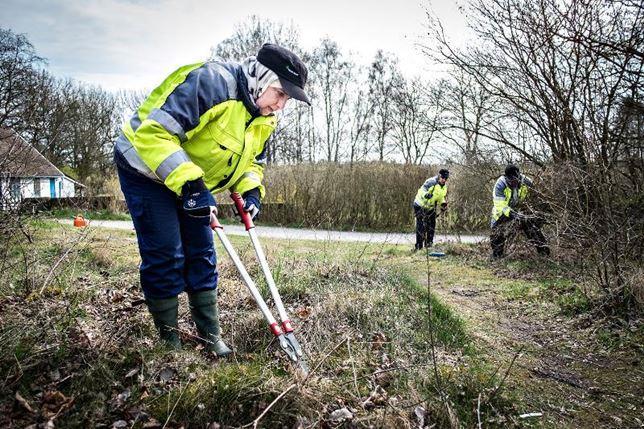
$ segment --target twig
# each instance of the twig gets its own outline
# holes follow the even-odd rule
[[[162,429],[165,429],[170,419],[182,397],[190,383],[189,379],[184,388],[181,392],[179,397],[175,403],[166,420],[163,426],[162,425]]]
[[[85,233],[79,237],[79,239],[74,242],[56,262],[52,267],[49,272],[38,294],[42,294],[44,290],[48,285],[51,278],[56,269],[72,250],[82,241],[87,237],[87,233]]]
[[[24,225],[23,222],[18,222],[18,224],[19,228],[22,233],[27,239],[29,243],[29,244],[33,244],[33,240],[30,234],[24,229]]]
[[[525,347],[525,345],[522,345],[518,351],[516,352],[501,381],[497,386],[488,399],[488,402],[492,400],[496,395],[499,390],[502,386],[507,378],[516,360],[521,353]]]
[[[356,373],[355,364],[351,353],[350,344],[350,340],[347,340],[347,347],[352,367],[353,377],[353,381],[356,392],[357,397],[361,396],[360,395],[357,382],[357,377]]]
[[[292,384],[273,400],[262,412],[256,419],[249,423],[240,427],[243,428],[249,427],[252,425],[254,429],[258,427],[259,422],[274,405],[284,396],[291,390],[297,387],[297,384]]]
[[[348,341],[348,337],[346,337],[341,341],[328,353],[319,361],[316,365],[307,375],[303,381],[303,384],[305,384],[312,374],[321,366],[324,361],[342,345],[344,344],[344,342]]]
[[[480,392],[478,396],[477,409],[477,413],[478,429],[482,429],[481,414],[480,415],[481,398],[481,394]]]
[[[15,398],[19,404],[23,406],[28,412],[32,414],[36,414],[36,413],[29,403],[22,397],[18,391],[16,391],[15,394]]]

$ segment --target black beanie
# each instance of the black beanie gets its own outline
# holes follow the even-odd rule
[[[505,169],[505,171],[504,175],[509,179],[518,179],[520,175],[520,171],[519,169],[516,165],[512,164],[508,164]]]

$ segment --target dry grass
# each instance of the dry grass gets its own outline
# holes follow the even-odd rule
[[[168,428],[187,422],[197,426],[216,421],[231,427],[252,422],[275,399],[296,383],[262,418],[261,427],[301,426],[306,427],[332,425],[335,410],[346,408],[354,426],[415,427],[414,409],[421,404],[426,410],[422,417],[443,425],[449,420],[437,397],[428,344],[427,293],[402,270],[393,270],[378,263],[379,258],[392,256],[379,249],[321,243],[268,243],[267,250],[287,308],[294,320],[314,372],[303,381],[278,352],[262,319],[226,257],[221,256],[221,310],[224,335],[236,352],[234,358],[219,362],[205,355],[197,342],[185,300],[181,301],[179,326],[186,349],[178,354],[159,347],[138,286],[136,242],[131,232],[82,231],[58,227],[35,230],[27,283],[21,271],[6,272],[0,296],[2,311],[0,321],[0,373],[2,377],[1,425],[26,425],[50,420],[61,427],[109,425],[120,420],[139,425],[168,422]],[[444,305],[432,298],[440,374],[453,381],[453,406],[462,422],[472,421],[474,400],[492,373],[479,367],[463,323]],[[254,258],[245,240],[232,238],[250,267]],[[486,404],[483,411],[491,418],[506,407],[506,399],[499,395],[495,411]],[[65,254],[65,262],[52,272],[52,265]],[[39,293],[47,276],[50,283]]]
[[[413,230],[413,211],[411,206],[417,191],[427,178],[437,175],[439,166],[425,166],[382,163],[362,163],[347,165],[323,163],[311,165],[272,166],[266,170],[267,203],[284,203],[278,206],[268,205],[262,215],[263,219],[270,222],[336,229],[360,229],[393,231]],[[489,196],[494,177],[491,168],[486,166],[476,169],[451,166],[452,174],[448,182],[451,208],[445,222],[444,228],[462,231],[477,231],[487,227],[491,202]]]

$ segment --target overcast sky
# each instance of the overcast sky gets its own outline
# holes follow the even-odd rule
[[[232,34],[234,26],[253,14],[286,23],[292,22],[300,29],[302,46],[307,49],[314,48],[325,35],[335,40],[345,52],[353,51],[358,62],[366,64],[378,48],[397,53],[404,72],[409,75],[423,74],[428,65],[415,46],[421,40],[426,22],[425,10],[429,5],[445,23],[448,30],[456,38],[466,30],[453,0],[398,0],[391,2],[344,0],[329,0],[310,2],[288,0],[266,1],[247,0],[237,1],[159,0],[154,1],[132,0],[0,0],[0,26],[27,35],[39,54],[48,60],[48,69],[57,77],[70,77],[110,89],[151,89],[162,81],[164,77],[179,66],[207,59],[211,47]]]

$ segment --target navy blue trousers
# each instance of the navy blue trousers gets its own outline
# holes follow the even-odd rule
[[[141,259],[140,272],[140,280],[144,295],[148,298],[167,298],[175,296],[184,291],[189,292],[213,289],[217,287],[218,274],[216,268],[216,256],[213,244],[213,234],[209,224],[209,219],[199,219],[188,216],[181,207],[180,199],[168,188],[122,166],[117,162],[118,175],[123,193],[135,227]]]
[[[436,211],[432,209],[433,210],[424,209],[416,205],[413,205],[416,221],[416,240],[415,249],[422,249],[423,247],[428,248],[432,246],[435,232],[436,222]]]

